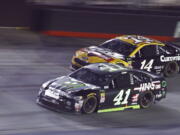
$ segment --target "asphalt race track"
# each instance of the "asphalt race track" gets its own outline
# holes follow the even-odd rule
[[[48,135],[56,135],[63,134],[70,135],[74,134],[79,135],[84,134],[88,135],[93,134],[101,134],[105,135],[114,134],[133,134],[142,135],[146,134],[150,135],[157,134],[162,134],[167,135],[180,133],[180,79],[180,75],[168,79],[169,91],[166,99],[153,106],[152,108],[140,110],[129,110],[121,112],[104,113],[100,114],[84,115],[67,114],[54,112],[38,106],[35,102],[38,91],[40,86],[43,82],[56,77],[70,73],[69,66],[71,58],[75,50],[79,48],[100,43],[105,39],[92,39],[70,38],[65,38],[47,37],[30,32],[14,30],[1,29],[0,32],[0,135],[8,134],[15,135],[41,135],[39,134]]]

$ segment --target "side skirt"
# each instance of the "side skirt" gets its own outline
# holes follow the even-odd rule
[[[106,109],[98,110],[98,113],[108,112],[121,111],[128,109],[140,109],[140,105],[134,105],[132,106],[121,107],[113,108]]]

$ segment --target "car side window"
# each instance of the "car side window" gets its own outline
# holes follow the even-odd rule
[[[159,46],[159,49],[158,50],[160,55],[169,54],[175,54],[176,53],[174,48],[170,46]]]
[[[140,78],[137,74],[131,73],[130,76],[130,84],[132,85],[139,84],[143,82],[142,78]]]
[[[110,81],[112,82],[109,83],[109,88],[110,90],[115,89],[115,84],[114,79]]]
[[[157,48],[156,47],[158,46],[154,45],[150,45],[143,47],[140,51],[141,55],[140,53],[141,57],[150,57],[158,55],[157,54]]]
[[[130,84],[130,76],[128,72],[125,72],[115,78],[114,81],[114,87],[117,88],[128,87]]]
[[[148,76],[144,74],[140,73],[138,73],[139,78],[143,81],[141,82],[150,82],[151,80],[152,79]]]
[[[159,45],[157,54],[160,55],[169,54],[169,52],[167,52],[167,51],[164,47],[160,46]]]
[[[135,54],[135,58],[140,58],[141,56],[141,51],[140,50]]]

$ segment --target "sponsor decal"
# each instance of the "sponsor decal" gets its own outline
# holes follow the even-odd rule
[[[170,56],[166,57],[163,55],[161,56],[160,57],[160,61],[163,62],[176,61],[180,61],[180,56],[179,55],[177,56]]]
[[[167,86],[167,82],[166,81],[162,81],[162,85],[161,83],[162,87],[166,87]]]
[[[130,84],[133,85],[134,83],[134,81],[133,74],[130,74]]]
[[[144,83],[140,84],[140,87],[134,88],[135,92],[137,90],[141,92],[148,90],[154,90],[162,88],[161,87],[160,81],[152,81],[154,82]]]
[[[82,100],[75,103],[75,110],[76,112],[80,112],[83,105],[83,101]]]
[[[105,101],[105,93],[103,92],[104,93],[100,93],[100,103],[104,103]]]
[[[45,91],[45,95],[49,96],[56,99],[59,99],[59,96],[62,96],[69,97],[68,93],[65,92],[51,87],[49,87],[49,89]]]
[[[160,99],[166,96],[166,91],[158,91],[160,92],[156,94],[156,99]]]
[[[109,57],[117,58],[118,59],[123,59],[124,58],[123,55],[122,55],[118,53],[105,50],[101,48],[97,47],[94,48],[90,47],[92,49],[92,53],[98,56],[100,56],[105,59],[109,59]]]
[[[109,89],[109,86],[104,86],[104,89]]]
[[[56,104],[56,99],[55,101],[53,98],[52,103]]]
[[[55,99],[59,99],[59,93],[58,92],[54,90],[49,89],[45,91],[45,96],[47,96]]]
[[[122,107],[112,108],[99,110],[98,109],[98,113],[108,112],[121,111],[125,110],[126,109],[140,109],[140,106],[138,105],[131,105],[133,106],[128,106]]]
[[[161,66],[154,66],[154,71],[155,69],[156,74],[161,74],[162,69],[163,71],[164,66],[165,65]]]
[[[123,38],[129,40],[127,39],[131,39],[135,44],[144,43],[142,42],[148,43],[152,43],[154,40],[141,36],[137,36],[139,35],[135,36],[129,35]]]
[[[95,93],[91,93],[87,95],[87,97],[94,96],[97,94]]]
[[[163,97],[163,94],[162,93],[158,93],[158,95],[157,93],[155,97],[158,99]]]
[[[66,101],[66,104],[69,106],[71,106],[71,102],[70,101]]]
[[[133,103],[137,103],[139,96],[139,94],[136,94],[132,96],[132,101]]]
[[[122,67],[121,67],[113,65],[100,64],[99,67],[100,70],[104,71],[113,72],[117,71],[124,68]]]
[[[163,69],[164,66],[154,66],[155,71],[156,70],[160,70]]]
[[[74,88],[82,87],[86,85],[77,81],[73,81],[69,82],[68,81],[63,84],[66,86],[72,86]]]

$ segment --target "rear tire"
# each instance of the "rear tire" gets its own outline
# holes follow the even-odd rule
[[[178,73],[179,71],[179,64],[178,66],[177,62],[170,62],[168,63],[167,63],[164,69],[164,76],[168,77],[172,77]]]
[[[84,101],[82,109],[82,112],[86,114],[90,114],[96,111],[97,106],[98,102],[97,104],[98,101],[96,97],[94,96],[91,96],[87,97]]]
[[[142,92],[140,95],[139,99],[139,103],[140,107],[145,109],[150,107],[154,102],[155,96],[151,91],[144,91],[146,92]]]

